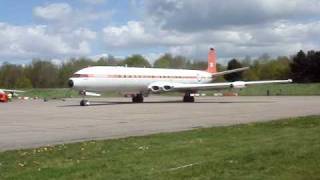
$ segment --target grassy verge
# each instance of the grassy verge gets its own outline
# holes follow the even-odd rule
[[[74,97],[81,97],[77,91],[66,88],[50,88],[46,89],[26,89],[25,92],[20,94],[21,96],[36,97],[44,99],[44,98],[51,99],[58,99]],[[117,92],[107,92],[102,94],[103,97],[116,97],[121,95]]]
[[[71,91],[70,89],[64,88],[52,88],[50,89],[27,89],[26,88],[25,93],[21,93],[22,96],[34,97],[45,98],[60,98],[73,97],[77,97],[79,96],[77,92],[75,91]]]
[[[136,137],[114,140],[94,141],[34,149],[4,152],[0,153],[0,179],[192,179],[302,179],[319,179],[320,175],[320,116],[313,116],[272,122],[203,129],[174,133],[160,134],[142,137]]]
[[[236,92],[241,96],[266,96],[267,94],[268,89],[269,91],[269,95],[274,96],[315,96],[320,95],[320,83],[313,83],[309,84],[274,84],[262,85],[252,86],[239,90],[232,89],[221,90],[222,93],[231,91]],[[211,96],[218,91],[204,91],[206,92],[203,92],[209,96]]]
[[[239,91],[240,96],[241,95],[248,96],[263,96],[267,95],[267,92],[269,89],[270,95],[278,95],[299,96],[304,96],[309,95],[307,96],[316,95],[320,95],[320,83],[312,83],[310,84],[278,84],[276,85],[272,84],[266,85],[262,85],[251,87],[246,88]]]

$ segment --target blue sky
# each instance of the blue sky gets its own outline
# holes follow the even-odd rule
[[[256,57],[266,53],[272,56],[291,55],[300,50],[320,49],[320,0],[305,1],[301,0],[245,0],[241,1],[233,0],[130,0],[72,0],[67,1],[59,0],[30,0],[26,1],[10,0],[1,0],[0,13],[0,62],[21,63],[27,63],[36,58],[52,59],[56,62],[60,62],[69,58],[84,56],[96,58],[108,54],[120,57],[125,57],[134,54],[143,54],[150,62],[167,52],[177,55],[181,55],[196,60],[206,60],[208,48],[213,47],[217,49],[220,61],[247,56]]]
[[[106,1],[101,1],[101,3],[86,3],[86,1],[76,0],[69,1],[53,0],[30,0],[26,1],[12,0],[1,0],[0,13],[0,20],[3,22],[10,22],[19,25],[32,24],[36,24],[37,22],[34,17],[32,12],[35,7],[42,6],[59,3],[66,3],[75,8],[82,9],[91,9],[95,11],[109,11],[116,10],[116,16],[113,17],[116,23],[124,23],[128,21],[136,18],[134,13],[130,13],[129,1],[110,0]],[[99,22],[102,24],[104,22]]]

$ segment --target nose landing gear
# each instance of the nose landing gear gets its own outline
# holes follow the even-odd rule
[[[89,106],[90,104],[90,102],[89,101],[85,99],[86,93],[86,91],[82,90],[84,91],[79,91],[79,93],[82,97],[82,100],[80,102],[80,106]]]
[[[80,106],[89,106],[90,104],[91,103],[87,100],[84,99],[80,101]]]

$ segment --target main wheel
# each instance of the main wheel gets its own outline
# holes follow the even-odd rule
[[[87,100],[81,100],[80,102],[80,106],[89,106],[90,104],[91,103]]]
[[[139,103],[143,103],[144,99],[142,94],[137,94],[136,98],[137,96],[137,102]]]
[[[195,102],[195,98],[192,96],[184,96],[183,101],[184,102]]]
[[[137,95],[132,97],[132,102],[135,103],[143,103],[144,99],[142,94],[137,94]]]

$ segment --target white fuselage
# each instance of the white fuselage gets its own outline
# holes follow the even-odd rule
[[[148,68],[117,67],[111,66],[97,66],[95,67],[91,67],[85,68],[75,73],[71,80],[73,81],[75,89],[79,90],[99,92],[111,91],[130,92],[145,92],[149,91],[148,86],[153,83],[158,82],[182,83],[199,84],[208,83],[213,81],[212,74],[205,71],[192,70],[172,69]]]

